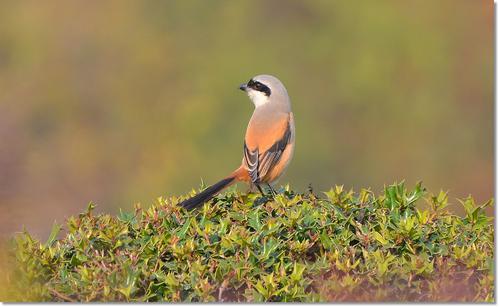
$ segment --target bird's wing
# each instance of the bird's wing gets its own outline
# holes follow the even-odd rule
[[[244,162],[246,169],[247,169],[251,179],[251,182],[255,183],[259,181],[259,176],[258,167],[259,163],[258,158],[259,155],[257,147],[255,150],[250,150],[247,146],[246,142],[245,140],[244,147]]]
[[[257,183],[266,176],[269,171],[278,163],[284,150],[291,140],[291,128],[289,118],[289,116],[282,121],[280,121],[275,124],[273,129],[267,133],[264,131],[260,131],[260,135],[252,139],[258,138],[267,139],[260,142],[257,140],[253,140],[254,145],[252,150],[248,143],[248,136],[244,146],[244,162],[253,183]],[[274,142],[269,146],[265,146],[265,143],[269,144],[268,140],[270,136]]]

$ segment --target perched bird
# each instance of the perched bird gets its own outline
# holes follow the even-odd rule
[[[256,186],[263,195],[262,187],[263,183],[274,193],[272,186],[284,172],[292,159],[295,142],[295,131],[294,120],[289,97],[285,87],[276,77],[269,75],[258,75],[240,86],[241,90],[246,92],[250,99],[254,103],[255,108],[247,127],[244,143],[242,165],[228,176],[194,196],[178,204],[189,210],[197,207],[209,200],[225,188],[239,181],[247,182],[252,186]]]

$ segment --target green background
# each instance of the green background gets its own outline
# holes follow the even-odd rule
[[[135,203],[150,204],[156,197],[184,194],[204,182],[213,183],[235,169],[241,161],[243,134],[254,106],[237,86],[255,75],[265,73],[274,74],[284,82],[291,97],[296,124],[296,146],[295,157],[281,183],[290,183],[295,190],[304,191],[310,183],[316,191],[325,191],[337,183],[349,188],[370,187],[377,193],[387,184],[404,179],[410,187],[420,179],[432,191],[449,190],[451,199],[472,194],[479,202],[493,197],[493,1],[416,1],[255,1],[55,1],[2,1],[0,8],[0,232],[4,238],[25,227],[36,235],[46,237],[54,220],[62,222],[65,217],[82,211],[89,201],[97,202],[99,211],[115,212],[120,208],[127,210]]]

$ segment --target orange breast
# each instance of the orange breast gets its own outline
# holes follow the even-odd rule
[[[258,148],[259,152],[263,152],[270,148],[276,141],[281,139],[285,132],[288,126],[288,121],[291,115],[287,113],[279,113],[277,114],[254,114],[250,121],[246,132],[245,141],[247,146],[250,150],[254,150]]]

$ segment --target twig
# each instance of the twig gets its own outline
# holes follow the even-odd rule
[[[65,295],[60,293],[54,289],[49,289],[50,292],[56,296],[66,301],[72,302],[76,302],[76,300],[74,300],[71,298]]]
[[[219,289],[218,298],[219,302],[224,302],[223,295],[223,294],[226,289],[228,284],[228,280],[227,279],[223,281]]]

